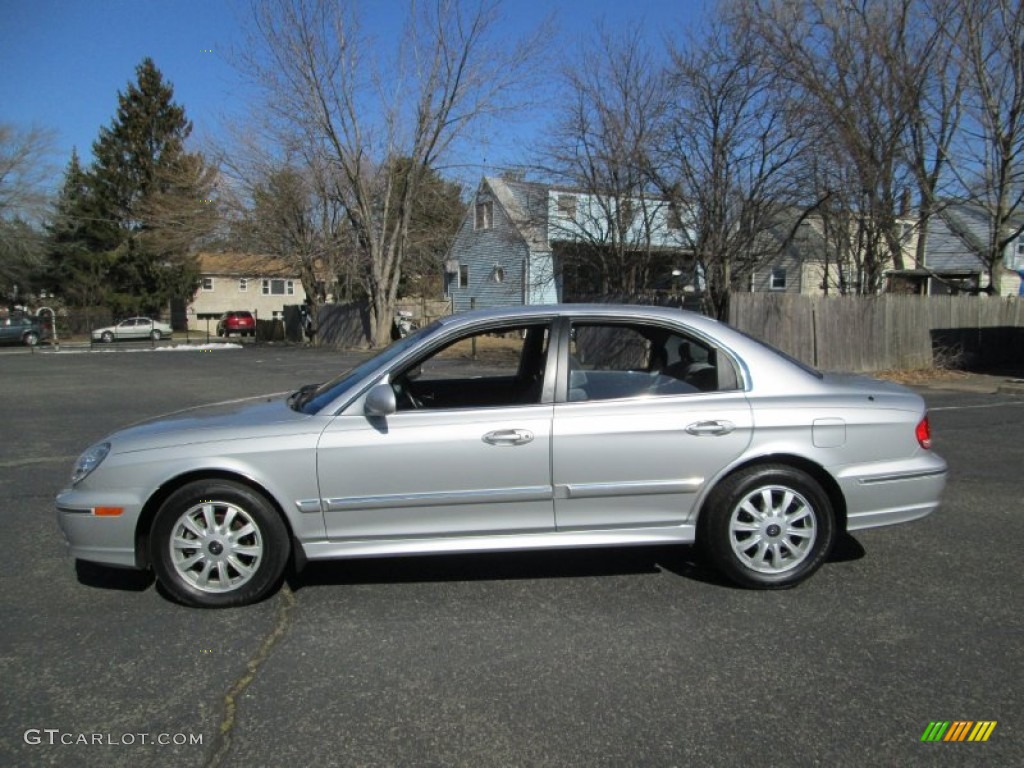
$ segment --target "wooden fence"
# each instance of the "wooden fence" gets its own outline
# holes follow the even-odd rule
[[[1016,297],[997,298],[954,296],[929,297],[894,295],[871,297],[823,297],[788,294],[749,293],[733,295],[730,300],[730,324],[822,370],[868,372],[885,370],[930,368],[935,366],[977,369],[1024,365],[1024,301]]]
[[[320,344],[336,346],[343,348],[359,348],[368,346],[371,331],[369,317],[369,309],[366,302],[352,302],[344,304],[328,304],[321,307],[317,323]],[[451,314],[451,300],[410,299],[396,302],[396,311],[410,312],[416,327],[421,327],[440,317]]]

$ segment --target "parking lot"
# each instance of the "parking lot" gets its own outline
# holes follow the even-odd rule
[[[4,385],[0,474],[5,553],[0,565],[0,697],[0,765],[148,766],[265,765],[365,766],[1011,765],[1024,763],[1024,629],[1019,528],[1022,520],[1024,397],[927,389],[935,447],[950,463],[950,480],[940,511],[917,523],[866,531],[844,539],[830,563],[798,589],[772,593],[736,590],[701,568],[688,548],[649,548],[358,561],[311,565],[269,601],[238,610],[202,611],[173,605],[142,575],[75,564],[65,553],[52,505],[80,451],[115,428],[192,405],[290,389],[332,376],[357,358],[331,351],[250,345],[212,352],[128,351],[0,354],[0,380]],[[986,743],[921,743],[922,733],[933,720],[998,721]]]

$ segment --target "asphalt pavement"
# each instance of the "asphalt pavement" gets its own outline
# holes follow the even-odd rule
[[[952,467],[942,508],[923,521],[848,536],[822,570],[798,589],[771,593],[736,590],[700,567],[689,548],[647,548],[315,563],[268,601],[239,610],[207,611],[184,608],[167,600],[145,574],[77,565],[65,553],[52,505],[78,452],[116,428],[169,411],[235,397],[282,391],[327,378],[352,365],[358,356],[296,347],[251,346],[207,352],[109,352],[1,354],[0,486],[6,548],[0,566],[0,765],[149,766],[717,766],[1024,765],[1024,628],[1018,528],[1024,487],[1024,395],[999,389],[926,388],[936,449]],[[996,721],[985,743],[923,743],[920,738],[932,721]]]

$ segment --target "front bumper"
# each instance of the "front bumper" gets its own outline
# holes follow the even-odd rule
[[[71,489],[60,493],[56,500],[57,521],[66,541],[70,554],[77,559],[116,566],[137,568],[142,567],[136,553],[135,534],[142,503],[140,499],[128,493],[112,493],[97,494]],[[116,516],[97,514],[96,509],[121,508],[122,512]]]

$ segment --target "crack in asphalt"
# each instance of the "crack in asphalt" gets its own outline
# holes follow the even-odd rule
[[[273,649],[286,633],[290,625],[289,619],[296,602],[293,593],[285,582],[281,588],[282,603],[274,629],[267,635],[253,657],[247,662],[245,674],[236,681],[224,697],[224,714],[214,741],[213,755],[204,764],[204,768],[215,768],[221,764],[231,750],[232,736],[237,724],[238,699],[255,679],[259,670],[268,659]]]

